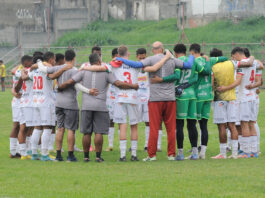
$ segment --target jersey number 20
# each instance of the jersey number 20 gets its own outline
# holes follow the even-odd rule
[[[34,82],[33,89],[37,89],[41,90],[43,87],[43,80],[42,76],[37,76],[39,77],[35,76],[34,77]]]

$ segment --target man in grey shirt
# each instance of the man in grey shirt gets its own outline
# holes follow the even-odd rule
[[[89,149],[91,142],[91,136],[94,131],[95,135],[95,139],[96,161],[101,162],[105,161],[101,158],[101,154],[103,142],[103,134],[108,134],[109,126],[109,117],[108,110],[106,104],[106,96],[108,85],[109,83],[113,84],[118,87],[124,89],[138,89],[138,84],[131,84],[118,81],[114,75],[110,73],[104,72],[92,72],[84,70],[79,72],[66,82],[59,86],[58,90],[62,90],[78,82],[82,82],[85,87],[90,89],[90,94],[84,93],[82,97],[81,118],[81,133],[84,133],[83,139],[84,161],[89,161]],[[100,55],[94,53],[89,56],[89,60],[91,65],[101,65]]]
[[[149,110],[150,132],[148,146],[148,157],[143,160],[146,161],[155,161],[156,159],[158,133],[160,126],[160,122],[164,121],[166,127],[168,138],[168,160],[175,160],[176,144],[176,112],[175,89],[174,82],[168,83],[163,82],[158,84],[150,84],[150,97],[148,105]],[[168,60],[163,66],[162,68],[155,72],[150,72],[150,78],[155,76],[164,77],[174,73],[175,68],[178,67],[182,69],[189,69],[193,66],[194,57],[190,56],[188,62],[184,62],[178,59],[173,58]],[[152,46],[152,52],[155,54],[145,59],[140,62],[129,61],[125,59],[117,58],[115,59],[118,60],[123,61],[124,64],[134,67],[143,67],[153,65],[160,61],[164,56],[164,48],[162,43],[157,41]]]

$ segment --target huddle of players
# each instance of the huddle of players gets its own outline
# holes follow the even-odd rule
[[[84,161],[89,161],[89,149],[91,142],[91,133],[95,132],[96,161],[100,162],[104,161],[101,155],[103,140],[102,134],[109,134],[109,150],[113,150],[114,123],[118,123],[120,132],[120,161],[126,161],[126,147],[127,115],[131,128],[131,161],[139,161],[136,154],[138,134],[137,125],[140,120],[146,122],[146,142],[145,147],[147,147],[149,130],[148,123],[148,108],[147,104],[149,96],[148,74],[143,72],[155,72],[161,68],[167,59],[171,58],[168,52],[165,57],[155,65],[141,69],[132,68],[120,61],[113,61],[109,64],[101,63],[101,48],[94,48],[89,58],[89,63],[82,64],[80,72],[74,66],[75,54],[71,49],[65,52],[65,63],[55,67],[55,55],[49,51],[42,56],[36,52],[33,57],[25,56],[21,59],[22,66],[16,68],[14,79],[14,87],[13,91],[14,97],[12,104],[14,127],[10,137],[10,151],[13,158],[16,154],[16,138],[12,138],[18,128],[16,123],[20,124],[18,137],[21,160],[30,158],[34,160],[39,159],[37,148],[41,136],[41,160],[45,161],[52,160],[48,154],[48,148],[52,129],[55,125],[55,116],[57,120],[56,148],[57,152],[56,160],[63,161],[61,154],[63,135],[66,128],[68,132],[68,156],[67,161],[77,161],[73,153],[75,140],[74,132],[78,129],[79,119],[79,110],[76,95],[76,89],[83,92],[81,112],[81,127],[80,131],[84,134],[83,139]],[[184,160],[183,147],[184,133],[183,135],[184,119],[187,119],[187,126],[192,149],[191,159],[205,158],[208,137],[207,122],[209,118],[211,101],[213,100],[212,87],[212,71],[215,77],[215,70],[211,71],[213,66],[219,65],[215,63],[226,61],[218,49],[214,49],[211,53],[211,58],[201,56],[199,44],[192,44],[189,52],[196,58],[191,69],[176,69],[174,74],[161,78],[157,76],[150,78],[150,83],[171,82],[176,81],[176,86],[183,85],[176,91],[177,111],[176,122],[177,126],[176,133],[178,148],[178,153],[176,160]],[[246,64],[246,68],[238,67],[242,61],[237,54],[242,52],[241,48],[232,51],[232,58],[236,59],[233,63],[233,70],[246,70],[251,68],[251,89],[260,86],[259,81],[253,84],[257,75],[253,74],[253,63]],[[177,44],[174,49],[176,58],[187,61],[185,44]],[[229,126],[236,121],[241,121],[240,119],[231,122],[225,118],[226,124],[216,122],[222,136],[222,126],[230,129],[232,136],[233,148],[235,147],[234,138],[235,130]],[[112,57],[117,56],[128,59],[129,55],[127,47],[122,46],[112,51]],[[199,157],[197,148],[198,134],[195,120],[199,120],[201,132],[201,151]],[[137,60],[145,59],[146,55],[146,49],[137,49]],[[244,141],[240,148],[244,151],[239,157],[250,157],[250,153],[245,147],[247,141]],[[235,88],[220,86],[216,88],[216,94],[224,93]],[[59,92],[55,96],[52,79],[57,79]],[[214,158],[227,158],[223,152],[223,141],[220,145],[221,154]],[[243,138],[246,133],[244,126],[245,120],[241,124]],[[248,76],[240,73],[246,86]],[[231,109],[226,107],[225,117],[229,116]],[[215,113],[220,110],[220,105],[214,105]],[[33,126],[34,128],[30,141],[28,140]],[[257,157],[257,153],[254,149],[251,155]],[[251,128],[252,119],[248,127]],[[221,104],[219,100],[215,104]],[[234,102],[240,106],[240,102]],[[32,65],[32,61],[37,64]],[[240,81],[239,85],[244,84]],[[45,62],[38,61],[39,59]]]

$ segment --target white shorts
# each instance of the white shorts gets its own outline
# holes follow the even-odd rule
[[[13,106],[12,109],[12,116],[13,122],[19,122],[20,120],[20,116],[21,112],[20,114],[20,108],[15,106]]]
[[[139,116],[139,121],[144,122],[149,122],[149,116],[148,105],[147,103],[145,104],[139,104],[138,106],[139,110],[139,114],[138,118]]]
[[[33,108],[31,107],[22,107],[21,110],[23,117],[24,118],[22,118],[27,127],[35,126],[33,124],[33,119],[34,117],[33,112]]]
[[[240,102],[239,108],[240,120],[241,121],[247,121],[245,122],[252,121],[256,121],[256,114],[255,109],[256,109],[255,105],[256,105],[254,101],[248,101],[246,102]]]
[[[213,121],[215,124],[219,124],[231,122],[237,122],[238,120],[238,115],[237,117],[238,111],[238,106],[239,104],[235,101],[215,101],[213,105]]]
[[[53,105],[49,105],[51,106],[43,107],[34,107],[33,110],[33,126],[54,126],[56,125],[56,121],[55,106]]]
[[[111,99],[107,99],[106,103],[109,113],[110,120],[113,120],[114,118],[114,112],[115,102],[112,100]]]
[[[127,123],[127,117],[128,115],[130,125],[134,125],[138,123],[139,122],[138,115],[138,105],[134,104],[122,103],[115,103],[114,114],[114,122],[117,123],[121,124],[123,123]]]

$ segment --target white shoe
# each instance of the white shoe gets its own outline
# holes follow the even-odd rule
[[[238,155],[236,154],[232,154],[232,155],[227,158],[229,159],[238,159]]]
[[[219,154],[210,158],[215,159],[226,159],[227,157],[225,155]]]
[[[143,159],[144,162],[152,161],[156,161],[156,156],[155,156],[151,158],[149,156]]]
[[[206,155],[201,153],[199,155],[199,159],[204,159],[202,160],[206,159]]]
[[[171,161],[175,161],[175,157],[173,156],[168,156],[168,160]]]

